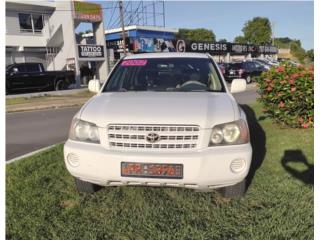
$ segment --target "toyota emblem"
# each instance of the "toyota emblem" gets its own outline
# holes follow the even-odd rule
[[[146,139],[148,142],[153,143],[154,143],[160,140],[160,136],[156,133],[149,133],[148,135],[147,133]]]

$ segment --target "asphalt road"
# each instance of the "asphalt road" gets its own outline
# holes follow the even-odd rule
[[[61,142],[67,139],[69,128],[72,118],[79,109],[79,107],[71,108],[55,109],[29,112],[9,113],[6,114],[6,160],[9,160],[36,150]]]
[[[73,108],[69,108],[45,110],[29,112],[11,113],[6,113],[6,159],[7,161],[39,149],[67,140],[68,131],[72,118],[79,109],[79,107],[75,107]],[[254,87],[249,85],[248,89],[246,92],[234,94],[235,97],[240,104],[245,104],[255,102],[257,95]]]

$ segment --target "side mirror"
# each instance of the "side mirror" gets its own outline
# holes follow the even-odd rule
[[[98,93],[100,89],[101,85],[100,87],[100,80],[97,79],[93,79],[89,81],[88,88],[90,92]]]
[[[235,93],[242,92],[246,90],[246,80],[244,79],[234,79],[231,84],[231,88],[230,92],[233,93]]]

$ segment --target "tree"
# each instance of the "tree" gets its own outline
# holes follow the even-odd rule
[[[222,43],[227,43],[227,40],[225,39],[219,39],[219,41],[217,42]]]
[[[301,43],[300,40],[293,40],[290,44],[290,50],[292,54],[293,55],[302,63],[303,63],[305,58],[306,58],[306,51],[301,47]]]
[[[235,38],[233,42],[235,43],[242,44],[246,44],[246,41],[244,37],[242,36],[239,36],[235,37]]]
[[[313,62],[314,60],[314,49],[311,49],[307,51],[306,54],[309,59],[309,60]]]
[[[270,22],[268,18],[258,17],[256,17],[246,22],[242,30],[244,37],[247,43],[260,45],[261,44],[270,44],[271,42],[272,31]]]
[[[183,39],[193,41],[202,41],[215,42],[216,38],[216,37],[212,30],[210,30],[202,28],[197,28],[199,29],[179,29],[179,31],[176,35],[177,38],[179,39]]]
[[[290,48],[290,45],[293,40],[287,37],[282,37],[284,38],[275,38],[274,41],[274,45],[280,48],[290,49],[288,48]]]

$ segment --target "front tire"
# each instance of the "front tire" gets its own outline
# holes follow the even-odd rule
[[[77,178],[75,178],[75,181],[76,187],[78,191],[78,192],[89,193],[94,193],[100,190],[102,187],[100,186],[89,182],[83,181]]]
[[[246,191],[246,179],[245,179],[240,182],[234,185],[225,187],[218,189],[218,190],[222,196],[222,197],[229,198],[235,198],[244,196]]]

